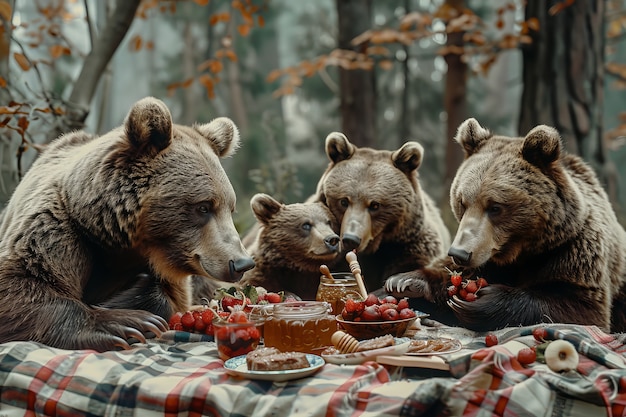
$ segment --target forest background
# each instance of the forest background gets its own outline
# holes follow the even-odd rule
[[[62,133],[81,128],[98,135],[120,125],[132,103],[148,94],[162,98],[170,108],[176,123],[204,122],[218,116],[230,116],[239,126],[244,145],[233,158],[223,162],[239,198],[235,221],[242,234],[254,221],[248,202],[255,192],[265,192],[286,203],[304,201],[313,191],[328,162],[323,141],[330,131],[342,131],[355,145],[394,150],[410,139],[422,143],[426,153],[419,171],[423,188],[438,201],[451,232],[457,229],[449,207],[448,188],[462,157],[461,147],[451,140],[460,122],[471,116],[496,133],[517,136],[544,122],[560,130],[567,150],[579,154],[597,170],[622,223],[626,224],[626,27],[626,0],[310,0],[0,0],[0,208],[5,204],[20,179],[45,144]]]

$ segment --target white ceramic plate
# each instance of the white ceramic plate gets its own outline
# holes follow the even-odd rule
[[[441,340],[448,342],[452,342],[452,346],[448,349],[429,352],[407,352],[404,354],[411,356],[431,356],[447,354],[456,352],[462,349],[462,344],[459,340],[455,339],[445,338],[437,338]]]
[[[254,371],[248,370],[246,362],[246,355],[242,355],[234,358],[229,359],[224,363],[224,367],[229,374],[249,379],[266,380],[278,382],[301,378],[313,374],[319,370],[326,362],[319,356],[311,354],[305,354],[309,362],[310,366],[306,368],[280,371]]]
[[[331,355],[322,354],[322,357],[327,363],[352,365],[359,364],[369,360],[375,360],[377,356],[386,355],[402,355],[408,350],[409,342],[405,342],[403,343],[392,346],[360,352],[358,352],[347,354],[329,354]]]

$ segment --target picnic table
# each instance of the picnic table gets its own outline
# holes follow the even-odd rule
[[[553,372],[542,362],[523,367],[516,359],[517,350],[537,344],[532,335],[532,327],[507,328],[496,332],[500,341],[496,346],[486,347],[483,335],[458,328],[436,325],[435,332],[462,339],[463,349],[442,357],[445,367],[397,366],[371,360],[355,365],[324,364],[314,375],[281,382],[241,378],[229,374],[218,357],[215,342],[188,333],[171,331],[144,344],[135,344],[131,350],[99,353],[87,350],[62,350],[31,342],[11,342],[0,345],[0,417],[29,415],[86,416],[378,416],[494,415],[511,416],[626,416],[626,350],[624,334],[606,334],[596,327],[559,324],[544,324],[557,337],[564,337],[575,342],[580,353],[578,370],[563,374]]]

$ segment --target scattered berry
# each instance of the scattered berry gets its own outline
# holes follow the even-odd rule
[[[534,338],[539,342],[545,342],[547,337],[547,332],[545,328],[541,327],[537,327],[533,329],[532,333]]]
[[[497,345],[499,343],[498,339],[496,335],[492,333],[490,333],[486,335],[485,339],[485,343],[487,347],[489,347]]]
[[[462,278],[460,274],[455,274],[451,276],[451,281],[452,285],[456,286],[456,287],[460,286],[462,282]]]
[[[518,353],[517,356],[518,361],[523,365],[528,365],[534,363],[536,359],[536,352],[534,348],[529,347],[521,349]]]

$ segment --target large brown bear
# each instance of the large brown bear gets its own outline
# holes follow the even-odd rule
[[[70,133],[52,142],[32,166],[15,191],[5,211],[0,229],[0,341],[31,340],[61,348],[106,350],[129,347],[129,337],[144,341],[147,333],[160,334],[167,326],[163,318],[169,317],[174,310],[183,311],[190,306],[190,278],[192,274],[234,282],[255,265],[241,243],[231,215],[235,207],[235,193],[218,158],[233,155],[239,143],[239,133],[230,119],[220,118],[190,127],[173,124],[170,112],[162,101],[146,97],[133,105],[122,126],[100,137],[92,137],[83,132]],[[125,299],[118,294],[138,286],[159,284],[160,296],[131,291]],[[101,308],[111,300],[122,309]]]
[[[425,266],[433,259],[445,253],[450,241],[450,235],[433,201],[421,188],[418,172],[423,156],[423,147],[417,142],[407,142],[396,151],[380,150],[354,146],[342,133],[334,132],[327,136],[325,146],[330,162],[318,183],[317,192],[313,199],[325,203],[340,223],[340,231],[343,253],[356,249],[363,276],[368,292],[381,291],[385,279],[395,273],[413,270]],[[348,270],[345,264],[339,269]]]
[[[459,128],[455,139],[464,149],[465,159],[458,170],[451,188],[451,206],[460,225],[448,254],[425,268],[391,277],[386,283],[386,289],[392,293],[424,298],[442,306],[449,301],[446,288],[451,283],[447,269],[461,271],[465,277],[485,277],[490,285],[479,290],[477,301],[468,302],[455,298],[449,303],[461,324],[473,330],[485,330],[544,322],[559,322],[597,325],[606,330],[626,332],[625,308],[626,234],[618,222],[607,197],[593,170],[578,157],[564,152],[558,132],[551,127],[538,126],[521,139],[495,135],[469,118]]]
[[[326,206],[321,203],[304,203],[282,204],[267,194],[255,194],[251,200],[251,207],[260,227],[254,242],[247,247],[256,264],[255,268],[246,272],[239,283],[263,287],[269,291],[286,291],[295,294],[305,300],[315,300],[317,290],[320,280],[320,265],[324,264],[332,268],[340,259],[340,239],[337,233],[339,226],[335,218]]]

